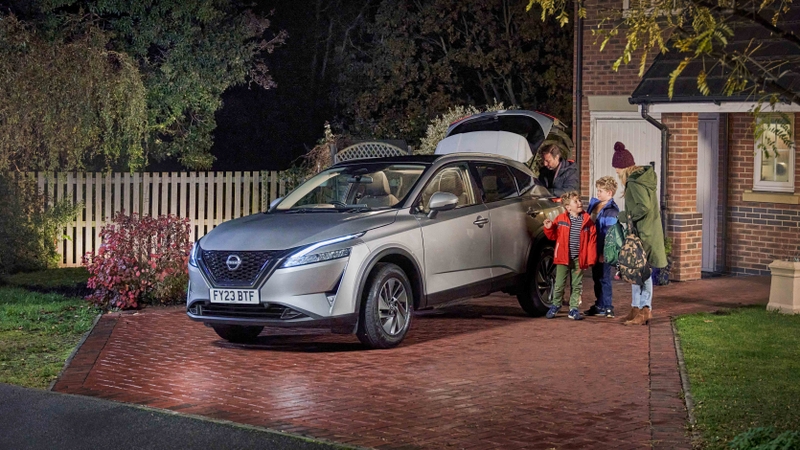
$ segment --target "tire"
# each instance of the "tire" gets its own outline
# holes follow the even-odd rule
[[[233,343],[249,343],[255,340],[264,328],[263,326],[249,326],[227,325],[213,325],[212,327],[219,337]]]
[[[548,242],[537,248],[531,258],[527,273],[521,282],[517,292],[518,301],[523,310],[530,316],[537,317],[545,315],[548,310],[551,303],[555,281],[554,248],[552,244]]]
[[[413,315],[413,292],[408,278],[404,271],[397,265],[389,263],[378,263],[369,275],[361,307],[357,331],[357,336],[362,343],[372,348],[386,349],[397,346],[404,338],[410,326]]]

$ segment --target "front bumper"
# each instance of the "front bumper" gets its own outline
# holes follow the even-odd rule
[[[353,333],[358,319],[354,288],[358,264],[369,254],[365,244],[351,244],[351,252],[349,257],[294,267],[267,270],[256,286],[260,297],[260,303],[251,305],[216,303],[210,301],[211,279],[202,267],[189,266],[189,284],[187,296],[187,314],[190,319],[210,325],[217,324],[281,327],[325,328],[337,333]]]

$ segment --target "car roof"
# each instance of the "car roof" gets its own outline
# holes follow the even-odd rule
[[[444,163],[451,160],[462,161],[491,161],[501,163],[512,166],[519,169],[530,170],[526,165],[512,159],[494,154],[480,153],[472,153],[464,152],[462,153],[452,153],[444,155],[409,155],[373,158],[364,158],[348,160],[338,163],[331,167],[344,167],[353,165],[372,164],[419,163],[425,165],[430,165],[440,160]]]

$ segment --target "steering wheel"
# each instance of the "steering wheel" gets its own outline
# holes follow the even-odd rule
[[[336,200],[332,200],[332,201],[328,202],[336,207],[345,207],[348,205],[344,202]]]

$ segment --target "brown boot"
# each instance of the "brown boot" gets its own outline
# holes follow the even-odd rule
[[[628,314],[620,320],[624,323],[631,320],[639,314],[640,308],[636,307],[631,307],[631,308]]]
[[[627,326],[634,325],[647,325],[652,317],[649,307],[645,307],[640,310],[638,315],[637,315],[632,319],[623,323]]]

